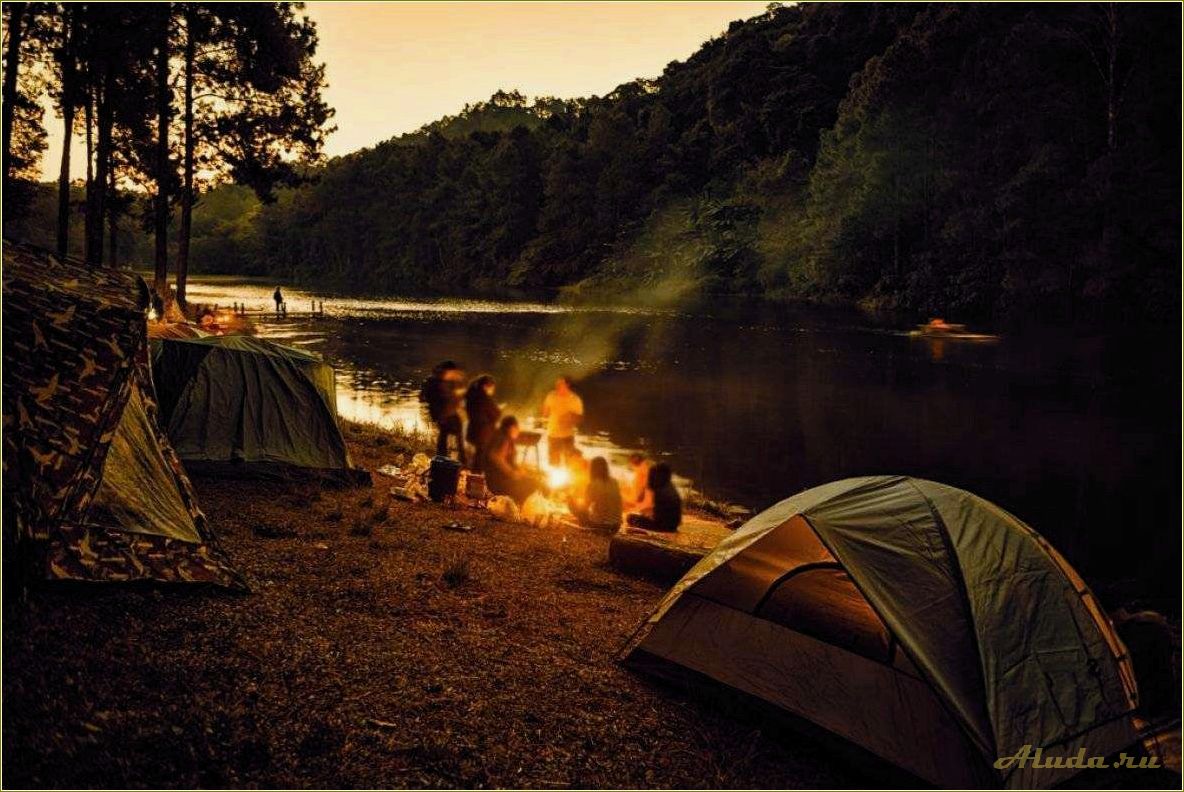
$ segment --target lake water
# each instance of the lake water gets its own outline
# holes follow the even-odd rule
[[[635,448],[669,461],[682,481],[711,497],[759,509],[810,486],[853,475],[897,472],[941,481],[979,493],[1021,517],[1057,545],[1113,606],[1130,597],[1153,597],[1180,606],[1180,380],[1178,336],[1141,335],[1085,337],[1043,332],[986,343],[937,342],[909,337],[907,328],[880,326],[855,312],[723,303],[672,311],[611,307],[574,309],[553,304],[452,299],[357,299],[284,287],[290,312],[308,312],[311,299],[323,300],[326,318],[258,319],[260,335],[319,352],[338,368],[338,409],[344,417],[384,424],[428,428],[417,399],[419,385],[437,361],[453,358],[472,375],[489,372],[499,380],[497,399],[522,418],[532,417],[557,374],[574,374],[588,410],[580,445],[619,464]],[[270,310],[273,284],[199,276],[190,285],[190,301]]]

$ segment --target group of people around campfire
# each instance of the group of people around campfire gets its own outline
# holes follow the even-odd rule
[[[664,463],[653,463],[641,454],[632,454],[628,462],[633,475],[624,492],[601,455],[587,460],[575,444],[576,430],[584,418],[584,405],[568,376],[560,376],[541,404],[541,414],[546,423],[548,462],[553,469],[565,469],[570,477],[568,507],[578,522],[585,527],[616,530],[623,524],[648,530],[677,531],[682,519],[681,497],[673,483],[671,467]],[[518,463],[518,442],[522,429],[515,415],[503,415],[501,407],[495,400],[496,380],[484,373],[465,385],[465,372],[452,360],[437,365],[422,387],[421,397],[437,430],[436,455],[448,457],[454,443],[458,460],[475,472],[483,473],[491,493],[509,496],[521,506],[532,494],[546,487],[542,472]],[[474,451],[471,461],[465,441]]]

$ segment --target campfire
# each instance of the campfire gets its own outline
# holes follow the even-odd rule
[[[548,488],[553,491],[564,489],[571,483],[571,473],[567,468],[560,466],[548,466],[544,471]]]
[[[568,500],[573,482],[570,470],[564,465],[552,465],[545,461],[541,461],[538,468],[543,486],[527,499],[522,508],[523,517],[529,522],[542,526],[552,526],[569,521],[571,517],[568,505]]]

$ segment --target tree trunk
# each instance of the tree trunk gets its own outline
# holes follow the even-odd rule
[[[93,161],[94,157],[93,134],[93,91],[87,90],[85,109],[85,139],[87,156],[86,169],[86,188],[89,194],[93,180]]]
[[[69,249],[70,193],[70,151],[72,140],[72,131],[74,120],[74,111],[71,106],[63,110],[63,127],[64,131],[63,148],[58,183],[58,213],[57,236],[57,251],[60,257],[68,256]]]
[[[113,92],[113,85],[109,84],[104,91],[102,102],[97,108],[97,137],[96,166],[94,183],[99,199],[99,204],[95,224],[95,236],[96,264],[103,264],[103,254],[104,218],[108,202],[107,188],[108,174],[112,168],[114,109],[110,98]]]
[[[156,62],[156,92],[158,124],[155,164],[156,189],[154,220],[155,244],[154,271],[154,289],[164,300],[168,293],[167,270],[167,231],[169,210],[168,177],[168,129],[171,110],[171,93],[169,83],[169,28],[170,14],[167,6],[161,10],[162,19],[158,36]]]
[[[1118,84],[1118,60],[1121,34],[1117,4],[1112,1],[1103,7],[1105,71],[1107,152],[1102,179],[1104,194],[1101,242],[1102,253],[1108,264],[1112,264],[1118,254],[1117,230],[1114,219],[1115,213],[1115,199],[1113,186],[1118,147],[1118,120],[1121,88]],[[1075,319],[1077,299],[1076,288],[1071,268],[1069,288],[1069,312],[1071,321]],[[1088,282],[1089,272],[1079,279],[1083,282]],[[1070,266],[1073,267],[1074,257],[1070,257]]]
[[[87,263],[93,265],[101,265],[103,261],[104,220],[106,216],[106,193],[111,165],[113,114],[110,97],[113,92],[111,66],[108,64],[105,83],[96,103],[97,129],[97,141],[95,171],[89,191],[93,196],[93,201],[88,201],[88,228]]]
[[[92,248],[94,243],[93,216],[96,204],[96,198],[94,190],[94,120],[95,88],[92,84],[86,91],[84,114],[85,124],[85,139],[87,156],[86,169],[86,187],[84,229],[84,258],[87,263],[94,263]]]
[[[1118,104],[1118,87],[1116,83],[1116,71],[1119,41],[1119,34],[1118,11],[1115,3],[1109,3],[1105,10],[1107,71],[1106,80],[1107,106],[1107,139],[1108,151],[1112,154],[1117,150]]]
[[[185,82],[184,105],[184,155],[180,226],[177,255],[176,299],[183,309],[186,303],[186,288],[190,243],[193,200],[194,142],[194,116],[193,112],[194,92],[193,88],[195,52],[194,21],[192,11],[186,11],[186,39],[184,55]]]
[[[899,280],[901,276],[901,185],[902,178],[897,172],[893,177],[893,278]],[[897,159],[896,168],[900,169],[900,149],[898,144],[897,151]]]
[[[3,179],[6,186],[11,176],[12,154],[12,132],[14,117],[15,101],[17,93],[20,51],[24,33],[24,19],[28,4],[24,2],[15,2],[10,4],[10,13],[8,23],[9,41],[5,58],[6,68],[3,87],[2,133],[3,137]]]
[[[62,65],[62,85],[63,145],[58,183],[58,206],[57,251],[60,257],[68,256],[69,240],[70,198],[70,163],[75,111],[76,75],[74,62],[73,45],[75,31],[74,16],[68,4],[63,9],[64,19]]]
[[[108,170],[108,202],[109,247],[108,266],[118,267],[118,244],[117,240],[118,222],[118,215],[119,211],[117,197],[116,175],[114,167]]]

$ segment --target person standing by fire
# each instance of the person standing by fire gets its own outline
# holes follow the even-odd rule
[[[468,420],[466,438],[475,448],[475,457],[472,467],[473,472],[481,472],[485,452],[498,428],[498,422],[501,416],[501,409],[494,399],[496,383],[493,377],[484,373],[472,381],[465,394],[465,409]]]
[[[449,456],[448,439],[455,436],[459,460],[462,465],[466,464],[466,452],[464,440],[461,412],[464,372],[457,364],[451,361],[444,361],[436,366],[431,374],[423,384],[420,395],[421,401],[426,404],[430,418],[436,424],[438,431],[436,454],[443,457]]]
[[[542,415],[547,424],[548,460],[551,466],[561,466],[575,449],[575,430],[583,420],[584,406],[582,399],[572,390],[570,377],[563,375],[557,379],[554,389],[546,395],[542,407]]]

